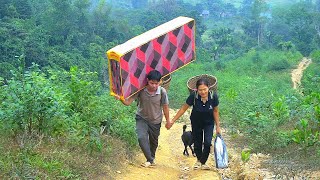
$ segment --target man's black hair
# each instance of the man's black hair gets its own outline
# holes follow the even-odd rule
[[[147,78],[149,80],[155,80],[159,82],[162,76],[160,72],[156,70],[152,70],[148,73]]]

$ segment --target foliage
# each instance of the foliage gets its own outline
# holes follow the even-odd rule
[[[82,143],[88,143],[87,145],[90,150],[96,150],[101,151],[102,145],[100,137],[100,126],[101,122],[105,122],[109,125],[106,129],[112,134],[126,136],[129,134],[129,137],[134,138],[136,136],[132,136],[133,124],[132,122],[126,125],[130,127],[121,127],[111,131],[112,127],[110,125],[115,123],[116,119],[125,120],[126,116],[122,117],[117,115],[127,113],[117,113],[117,108],[115,110],[109,95],[103,94],[100,84],[98,80],[97,73],[86,72],[76,67],[72,67],[69,72],[62,73],[63,75],[59,77],[60,72],[51,72],[52,74],[51,79],[54,79],[56,83],[63,87],[59,90],[69,95],[66,98],[69,104],[69,109],[68,113],[70,118],[68,122],[70,137],[71,142]],[[129,143],[132,148],[136,144],[134,140],[129,138],[124,140]]]
[[[208,50],[204,48],[197,48],[196,51],[197,60],[202,62],[211,62],[212,60],[212,59],[211,55],[210,55]]]
[[[290,41],[286,42],[280,42],[278,45],[279,48],[283,50],[287,51],[291,50],[294,46],[292,42]]]
[[[9,80],[7,85],[3,87],[4,92],[6,96],[3,100],[1,106],[3,110],[2,116],[0,117],[3,121],[7,130],[10,130],[15,135],[27,133],[30,134],[35,131],[38,133],[47,133],[51,134],[54,129],[56,124],[64,119],[65,115],[64,107],[67,106],[63,100],[65,97],[63,94],[55,93],[53,86],[50,81],[47,80],[44,74],[40,72],[37,66],[33,65],[30,69],[31,70],[24,73],[16,72],[13,74],[13,78]]]
[[[49,77],[40,71],[37,65],[33,65],[30,69],[24,73],[14,72],[13,78],[9,80],[6,86],[1,86],[1,97],[2,101],[0,114],[1,120],[4,124],[5,129],[11,132],[16,136],[20,134],[28,133],[30,135],[33,133],[39,134],[56,135],[65,135],[70,134],[70,137],[76,137],[76,142],[85,142],[89,141],[89,146],[96,145],[97,148],[101,150],[101,146],[99,130],[100,124],[108,115],[112,110],[112,106],[101,106],[100,103],[101,86],[97,78],[97,73],[84,72],[76,67],[71,67],[70,72],[62,71],[49,71]],[[132,147],[134,141],[128,139]],[[105,111],[105,107],[109,107],[110,111]],[[110,117],[109,122],[114,119]],[[116,134],[118,129],[113,132]],[[116,117],[116,114],[111,115]]]
[[[303,87],[303,92],[306,94],[310,94],[315,91],[318,92],[319,92],[319,89],[320,77],[319,69],[320,65],[319,64],[311,63],[308,68],[305,72],[303,77],[302,78],[302,84],[304,84]]]
[[[297,143],[302,145],[304,147],[308,147],[313,145],[317,142],[319,141],[319,131],[315,131],[317,132],[313,133],[309,126],[309,124],[308,120],[303,119],[302,118],[294,131],[293,129],[292,136],[293,141]]]
[[[0,9],[0,120],[1,140],[7,143],[0,143],[0,177],[42,179],[50,178],[75,179],[83,176],[75,171],[84,166],[88,162],[66,166],[66,159],[72,160],[74,156],[83,154],[83,149],[93,159],[108,159],[116,153],[116,146],[106,141],[115,137],[121,139],[131,151],[137,144],[134,126],[134,106],[124,107],[106,92],[101,82],[108,84],[105,51],[141,33],[178,16],[187,16],[196,19],[196,41],[197,61],[173,74],[169,94],[170,108],[180,108],[189,93],[185,84],[190,77],[201,74],[214,74],[218,79],[219,104],[223,126],[244,134],[253,150],[271,151],[273,149],[282,148],[293,142],[306,149],[312,146],[319,149],[320,110],[319,103],[319,49],[319,13],[308,2],[291,3],[285,7],[269,6],[267,1],[243,1],[240,8],[222,1],[198,1],[191,6],[188,2],[176,1],[134,1],[122,0],[114,2],[81,0],[69,1],[46,0],[42,1],[4,0]],[[288,74],[303,56],[310,54],[313,62],[304,72],[302,82],[304,97],[291,90],[291,81]],[[69,149],[63,154],[46,156],[46,145],[52,143],[65,144]],[[202,10],[210,10],[209,17],[200,17]],[[105,134],[101,134],[100,126],[102,122],[106,127]],[[244,161],[249,160],[250,152],[242,155]],[[37,147],[42,147],[43,153],[38,151]],[[56,147],[50,147],[57,153]],[[57,142],[61,138],[65,141]]]
[[[303,109],[304,108],[305,112],[305,116],[303,116],[307,119],[301,119],[292,133],[293,133],[293,139],[296,143],[301,144],[305,147],[311,146],[319,142],[320,134],[320,93],[316,92],[314,92],[307,96],[306,96],[302,104]]]
[[[310,56],[311,56],[311,57],[313,61],[313,62],[318,63],[320,63],[320,50],[315,50],[317,51],[313,51]]]
[[[232,44],[233,44],[232,35],[230,34],[234,31],[228,28],[220,28],[218,29],[213,29],[210,34],[209,36],[212,40],[213,41],[211,45],[210,46],[212,47],[213,57],[214,60],[218,60],[221,53],[222,54],[223,54],[226,48]]]
[[[303,92],[306,94],[310,94],[313,92],[319,92],[320,74],[319,70],[320,66],[320,51],[318,50],[319,51],[315,51],[311,54],[312,62],[309,66],[304,72],[304,74],[301,81],[303,85]]]
[[[241,160],[244,162],[248,162],[250,159],[251,150],[242,150],[241,155]]]
[[[249,19],[245,19],[242,27],[247,35],[251,37],[256,38],[257,42],[257,46],[260,46],[262,40],[265,35],[265,28],[267,20],[266,14],[268,9],[268,8],[267,4],[265,0],[254,0],[250,9],[251,12],[250,13],[249,17],[245,17]]]
[[[41,71],[35,63],[28,71],[23,72],[23,58],[21,58],[22,63],[18,71],[12,71],[14,76],[3,85],[3,78],[1,78],[0,94],[0,128],[6,135],[2,138],[9,138],[7,131],[15,136],[14,142],[18,143],[18,152],[23,156],[18,156],[13,166],[7,164],[14,155],[10,154],[0,159],[0,169],[4,172],[13,172],[9,176],[20,178],[29,178],[42,177],[37,171],[43,171],[51,176],[69,178],[74,178],[79,177],[70,169],[66,169],[61,161],[54,159],[45,159],[37,153],[32,153],[47,139],[58,139],[62,137],[70,147],[84,147],[91,155],[96,154],[106,153],[110,155],[110,148],[106,143],[104,138],[100,131],[100,125],[104,120],[107,124],[106,131],[108,135],[112,135],[121,139],[128,144],[128,150],[135,148],[137,144],[136,139],[133,118],[135,107],[130,107],[125,109],[120,106],[113,106],[118,102],[107,94],[103,92],[96,73],[86,72],[77,67],[73,67],[68,71],[64,71],[50,70],[46,72]]]
[[[313,36],[316,34],[315,30],[311,24],[318,22],[312,18],[317,15],[316,13],[312,13],[310,8],[307,2],[300,2],[287,7],[281,7],[275,8],[273,15],[273,19],[270,24],[270,37],[274,40],[271,40],[275,43],[281,43],[276,39],[279,38],[284,42],[289,40],[293,43],[288,45],[292,46],[292,45],[296,47],[302,54],[306,55],[310,53],[313,49],[311,48],[318,48],[311,45],[312,44],[312,40],[317,38]]]
[[[288,106],[287,106],[285,101],[285,97],[283,96],[284,97],[280,97],[279,100],[274,102],[273,105],[273,109],[272,109],[275,116],[276,117],[280,119],[281,118],[288,118],[289,116],[289,110]],[[282,120],[279,120],[279,122],[282,122]]]
[[[137,139],[135,131],[135,121],[132,120],[134,119],[127,118],[123,118],[125,119],[120,119],[117,121],[113,121],[110,125],[110,133],[115,136],[127,142],[128,142],[129,147],[135,147],[137,144]]]

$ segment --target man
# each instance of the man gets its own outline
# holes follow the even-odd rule
[[[133,96],[127,99],[120,101],[125,105],[130,105],[136,98],[138,102],[138,106],[135,119],[136,119],[136,131],[138,139],[139,145],[144,154],[146,158],[146,162],[140,164],[144,167],[151,167],[155,165],[155,153],[158,146],[158,138],[160,134],[160,129],[162,120],[164,115],[168,124],[169,122],[169,103],[167,93],[165,89],[160,86],[161,74],[158,70],[153,70],[148,73],[147,78],[147,86],[143,89]],[[120,100],[120,97],[116,95],[116,99]]]

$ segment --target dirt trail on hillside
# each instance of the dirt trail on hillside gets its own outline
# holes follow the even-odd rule
[[[185,123],[175,123],[171,129],[167,130],[165,127],[165,122],[163,122],[161,129],[159,140],[159,146],[156,155],[156,166],[152,168],[145,168],[140,166],[140,164],[146,161],[141,151],[138,151],[138,153],[133,160],[129,160],[123,163],[122,167],[116,171],[117,173],[115,179],[124,180],[176,180],[180,179],[187,180],[209,180],[221,179],[225,180],[230,179],[274,179],[276,176],[267,169],[266,169],[261,166],[262,162],[269,160],[272,157],[259,153],[253,153],[250,155],[250,159],[247,163],[243,163],[241,159],[241,151],[243,150],[238,147],[233,146],[229,133],[224,129],[222,129],[222,134],[228,147],[229,163],[229,168],[221,170],[216,169],[213,154],[209,154],[208,164],[213,168],[209,171],[201,170],[193,170],[192,167],[196,160],[196,158],[192,156],[189,149],[190,156],[188,157],[183,155],[184,146],[181,140],[182,131],[182,127]],[[291,74],[292,76],[293,88],[298,90],[303,72],[311,62],[311,59],[303,58],[296,69],[293,70]],[[181,119],[189,126],[187,130],[190,130],[189,116],[191,111],[187,111]],[[177,111],[170,109],[170,117],[174,116]],[[241,133],[237,136],[242,136]]]
[[[190,156],[188,157],[183,155],[184,146],[181,140],[182,128],[185,123],[188,127],[187,130],[190,130],[189,115],[190,117],[191,110],[190,109],[180,118],[184,122],[175,123],[171,129],[167,130],[165,127],[165,123],[163,122],[161,129],[159,140],[159,146],[156,155],[156,166],[152,168],[145,168],[140,166],[141,163],[145,162],[145,158],[140,150],[137,155],[133,160],[125,162],[121,169],[117,170],[117,175],[114,179],[125,180],[192,180],[210,180],[221,179],[225,180],[234,179],[272,179],[272,175],[265,169],[261,169],[261,162],[269,158],[269,156],[260,153],[256,154],[252,154],[249,162],[245,163],[241,162],[241,149],[234,147],[230,142],[231,137],[228,134],[225,129],[222,129],[222,134],[228,147],[229,163],[229,168],[225,169],[215,169],[214,155],[210,153],[207,163],[211,168],[211,170],[193,170],[193,165],[196,161],[196,158],[192,156],[189,149]],[[177,110],[170,109],[170,117],[174,116]]]
[[[303,72],[310,64],[312,62],[311,59],[305,58],[302,59],[302,60],[297,67],[297,68],[292,70],[291,74],[291,78],[293,83],[293,87],[294,89],[298,89],[299,88],[301,84],[301,80],[303,73]]]
[[[214,168],[211,170],[206,171],[202,170],[193,170],[192,167],[195,162],[196,162],[196,158],[191,155],[191,151],[189,149],[190,156],[188,157],[183,155],[184,146],[181,140],[182,130],[183,123],[175,123],[171,129],[167,130],[165,127],[165,122],[163,122],[161,129],[159,140],[159,146],[156,153],[156,166],[152,168],[145,168],[140,166],[141,163],[145,162],[145,159],[142,153],[138,153],[135,159],[131,162],[126,162],[124,169],[119,169],[118,174],[114,179],[119,179],[127,180],[125,179],[136,180],[159,180],[157,179],[166,180],[189,179],[197,180],[210,179],[214,180],[217,179],[221,179],[216,169]],[[213,167],[213,156],[210,155],[207,163]],[[176,113],[172,110],[170,110],[170,118]],[[187,130],[190,129],[189,123]]]

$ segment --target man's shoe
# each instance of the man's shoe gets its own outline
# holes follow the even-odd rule
[[[152,163],[151,161],[151,165],[152,167],[156,166],[156,164],[154,160]]]
[[[147,162],[142,163],[141,166],[143,167],[147,167],[145,168],[149,167],[152,167],[152,164],[151,163],[147,161]]]

